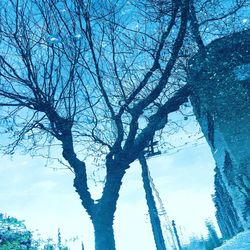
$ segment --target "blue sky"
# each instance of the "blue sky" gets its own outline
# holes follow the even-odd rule
[[[0,169],[1,180],[0,185],[0,196],[1,212],[25,220],[27,226],[32,230],[38,229],[43,238],[52,237],[56,239],[57,235],[57,228],[61,227],[62,238],[68,239],[77,235],[84,241],[86,250],[93,250],[93,230],[89,219],[81,205],[77,194],[72,185],[73,175],[70,171],[64,170],[55,171],[49,168],[44,167],[44,159],[32,158],[28,156],[14,155],[12,160],[8,157],[2,157]],[[195,147],[187,147],[173,155],[164,155],[149,160],[150,171],[162,199],[170,220],[174,219],[179,226],[181,226],[184,240],[194,234],[198,235],[206,233],[204,220],[209,217],[213,219],[214,209],[211,197],[213,190],[214,161],[211,155],[210,150],[205,142]],[[144,191],[142,187],[140,166],[136,161],[126,173],[121,191],[114,222],[115,234],[118,250],[137,249],[151,250],[155,248],[147,211]],[[71,245],[73,250],[80,249],[80,240]],[[95,192],[94,186],[91,190]]]

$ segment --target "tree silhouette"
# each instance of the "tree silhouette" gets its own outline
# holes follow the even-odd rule
[[[191,19],[197,45],[201,27],[189,0],[168,1],[154,5],[149,1],[132,3],[127,1],[33,0],[5,0],[1,2],[0,53],[0,99],[2,132],[7,134],[5,152],[13,153],[17,147],[22,147],[28,151],[33,152],[57,145],[61,146],[63,160],[60,160],[75,174],[74,185],[84,207],[92,220],[95,231],[95,249],[115,249],[113,226],[114,215],[123,177],[130,164],[137,159],[152,139],[158,135],[168,122],[168,114],[177,111],[181,105],[187,101],[190,91],[183,78],[183,68],[189,55],[186,51],[190,48],[187,29],[191,10]],[[87,181],[87,167],[85,161],[89,156],[106,169],[106,176],[102,196],[97,202],[91,197]],[[203,21],[203,25],[208,22],[217,21],[215,16]],[[158,15],[150,17],[146,16],[149,10]],[[205,1],[201,8],[205,8],[211,1]],[[146,11],[145,6],[151,8]]]

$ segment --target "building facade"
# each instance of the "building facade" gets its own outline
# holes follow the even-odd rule
[[[220,229],[224,238],[230,238],[242,230],[250,229],[250,30],[246,30],[214,41],[206,47],[205,51],[199,53],[189,62],[188,83],[191,87],[192,91],[191,101],[198,121],[210,147],[216,163],[215,172],[215,191],[214,200],[217,211],[217,218]]]

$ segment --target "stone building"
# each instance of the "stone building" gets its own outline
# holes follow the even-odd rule
[[[205,51],[199,52],[189,63],[188,82],[192,89],[191,101],[193,105],[195,114],[210,147],[216,163],[215,172],[215,193],[214,200],[217,211],[217,218],[220,229],[224,238],[230,238],[242,230],[250,229],[250,30],[246,30],[214,41],[206,47]]]

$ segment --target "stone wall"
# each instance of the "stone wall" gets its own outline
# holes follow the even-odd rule
[[[188,82],[192,89],[192,94],[191,99],[197,119],[209,144],[216,163],[215,188],[215,194],[214,201],[217,208],[217,215],[218,223],[225,238],[229,238],[241,231],[250,228],[250,29],[221,39],[216,40],[207,46],[205,51],[197,54],[189,63]]]

